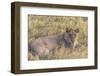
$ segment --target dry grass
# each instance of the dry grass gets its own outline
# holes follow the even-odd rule
[[[64,32],[66,27],[70,27],[76,29],[74,28],[79,28],[80,31],[78,36],[78,40],[79,44],[77,48],[73,49],[69,48],[71,49],[65,48],[63,47],[59,49],[57,48],[49,53],[49,55],[41,57],[40,60],[46,60],[50,59],[48,60],[55,59],[72,59],[87,58],[88,54],[87,47],[87,25],[88,19],[85,17],[73,17],[69,16],[71,17],[67,16],[43,16],[29,15],[28,18],[28,41],[30,41],[34,39],[34,40],[40,37],[44,37],[45,36],[58,34]],[[39,60],[38,56],[33,56],[31,52],[29,52],[28,55],[28,60]]]

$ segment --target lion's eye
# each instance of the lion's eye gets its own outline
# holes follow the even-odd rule
[[[76,34],[73,35],[76,36]]]
[[[73,36],[74,39],[76,36],[76,34],[71,35]]]

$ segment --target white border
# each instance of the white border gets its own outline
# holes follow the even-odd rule
[[[20,68],[21,70],[30,69],[35,69],[50,68],[64,67],[68,67],[83,66],[94,65],[94,11],[80,10],[63,9],[51,8],[53,9],[49,8],[48,8],[32,7],[21,7],[20,10],[20,15],[21,19],[20,24],[20,32],[21,30],[20,39],[21,40],[20,43],[21,44],[20,47],[21,47],[20,50]],[[72,59],[66,60],[68,59],[62,60],[48,60],[32,61],[28,61],[27,56],[28,58],[28,49],[27,51],[28,47],[27,45],[28,39],[28,32],[27,34],[28,30],[28,14],[43,15],[49,15],[64,16],[75,16],[88,17],[88,58],[86,59]]]

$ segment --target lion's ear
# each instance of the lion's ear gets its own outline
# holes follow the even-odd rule
[[[79,33],[79,29],[78,28],[74,30],[76,31],[74,32]]]
[[[70,28],[66,28],[66,32],[69,32],[73,29]]]

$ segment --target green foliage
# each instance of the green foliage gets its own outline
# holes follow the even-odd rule
[[[33,38],[34,40],[40,37],[48,36],[58,34],[64,32],[66,27],[68,28],[72,28],[74,29],[78,28],[80,31],[78,37],[79,47],[75,49],[64,49],[63,47],[59,49],[55,49],[54,53],[50,52],[50,54],[48,56],[40,58],[43,59],[62,59],[67,58],[65,59],[78,58],[86,58],[87,56],[87,39],[88,35],[87,31],[88,27],[87,28],[88,24],[88,20],[87,17],[83,17],[67,16],[44,16],[32,15],[28,15],[28,39],[30,42]],[[69,52],[71,51],[71,53],[67,53]]]

